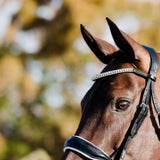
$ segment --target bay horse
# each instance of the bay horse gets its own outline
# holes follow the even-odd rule
[[[156,53],[153,48],[141,45],[134,40],[128,35],[119,29],[117,25],[108,18],[106,18],[111,31],[112,36],[117,46],[115,47],[107,42],[93,35],[81,24],[81,31],[84,39],[97,58],[106,65],[102,72],[94,77],[95,82],[83,99],[81,103],[82,111],[82,115],[80,123],[75,135],[67,140],[64,147],[64,153],[61,160],[108,160],[160,160],[160,129],[159,125],[160,117],[160,110],[158,106],[160,106],[160,71],[158,71],[159,66],[160,54]]]

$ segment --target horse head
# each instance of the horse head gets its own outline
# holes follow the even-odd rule
[[[83,148],[80,152],[75,149],[67,148],[62,158],[62,160],[96,159],[97,158],[92,158],[82,153],[86,146],[86,150],[90,147],[93,153],[98,151],[100,154],[107,153],[106,159],[110,159],[119,160],[119,158],[115,158],[114,156],[120,149],[123,145],[132,125],[134,125],[135,118],[137,121],[137,111],[139,113],[138,109],[143,99],[143,94],[146,87],[146,79],[142,76],[130,72],[126,72],[119,74],[113,74],[110,76],[104,76],[103,73],[108,73],[111,71],[119,72],[117,70],[132,68],[136,70],[141,71],[145,74],[149,72],[151,61],[150,54],[146,48],[135,41],[128,35],[119,29],[111,20],[107,18],[108,23],[114,40],[118,48],[117,48],[105,41],[100,39],[93,35],[81,24],[81,31],[85,41],[98,59],[106,65],[99,77],[98,77],[93,85],[86,94],[81,102],[82,112],[81,121],[73,139],[76,138],[81,142],[76,141],[77,145]],[[146,98],[148,102],[148,113],[145,117],[142,125],[138,127],[138,133],[131,139],[127,145],[126,152],[124,158],[126,160],[141,160],[143,159],[148,160],[152,159],[156,160],[160,160],[160,130],[159,130],[157,114],[153,106],[153,102],[150,97]],[[155,90],[155,98],[160,94],[160,73],[158,72],[154,86]],[[157,99],[157,104],[160,104],[160,99]],[[159,60],[160,55],[156,54]],[[98,159],[104,159],[99,157]]]

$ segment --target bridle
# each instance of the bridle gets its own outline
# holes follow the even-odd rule
[[[108,71],[97,75],[92,79],[94,80],[113,75],[124,73],[133,73],[142,77],[146,79],[146,84],[141,96],[142,97],[140,103],[140,104],[129,127],[123,140],[120,146],[110,157],[103,151],[92,143],[81,137],[76,135],[71,137],[65,142],[64,151],[69,150],[70,150],[88,159],[93,160],[123,160],[124,157],[128,146],[131,140],[137,133],[144,120],[147,115],[149,107],[150,98],[152,97],[153,104],[158,115],[159,122],[160,124],[160,110],[156,101],[154,89],[154,84],[156,80],[156,76],[158,71],[159,63],[157,55],[153,48],[146,46],[142,47],[146,48],[150,55],[151,61],[150,68],[148,73],[146,73],[140,70],[133,68],[125,68],[116,70]]]

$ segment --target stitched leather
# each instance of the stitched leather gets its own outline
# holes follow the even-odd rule
[[[80,154],[89,159],[94,160],[111,160],[106,153],[96,146],[90,142],[78,136],[73,136],[69,138],[65,143],[64,150],[68,150],[66,149],[72,150]]]

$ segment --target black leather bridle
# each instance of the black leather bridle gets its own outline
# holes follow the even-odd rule
[[[158,71],[159,63],[157,55],[153,48],[146,46],[142,47],[146,48],[150,55],[151,61],[150,68],[148,73],[146,73],[140,70],[133,68],[126,68],[110,71],[103,73],[97,75],[93,80],[96,80],[104,77],[122,73],[134,73],[146,79],[146,84],[141,96],[142,96],[140,104],[131,123],[123,140],[120,146],[110,157],[103,151],[92,143],[83,138],[79,136],[73,136],[71,137],[65,142],[64,151],[69,150],[73,151],[78,154],[79,154],[84,157],[91,160],[123,160],[126,151],[129,144],[131,140],[137,133],[144,120],[147,115],[149,107],[150,97],[152,97],[152,99],[155,109],[158,114],[159,124],[160,122],[160,110],[156,101],[154,89],[154,84],[156,80],[156,76]]]

